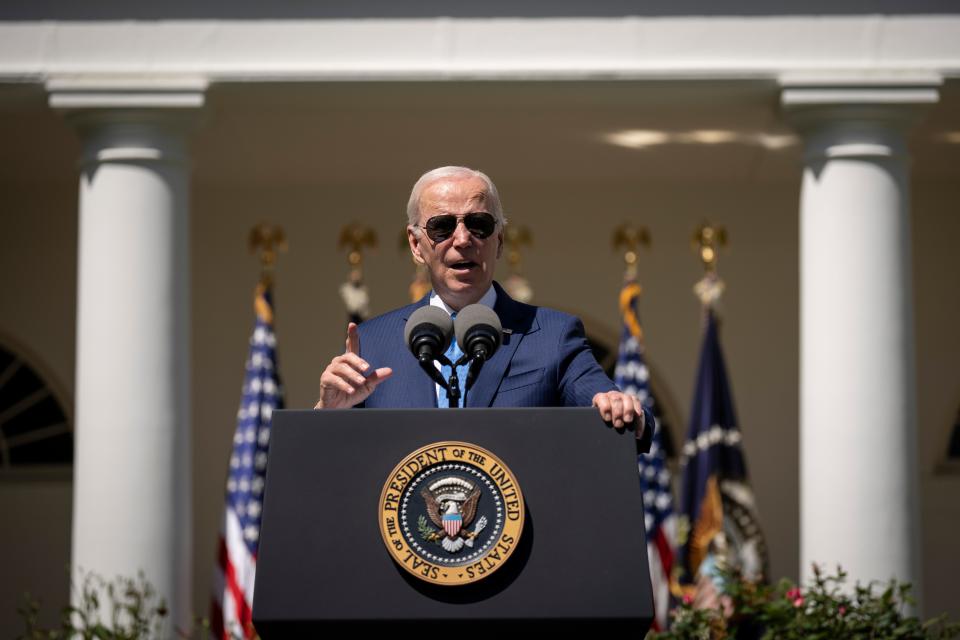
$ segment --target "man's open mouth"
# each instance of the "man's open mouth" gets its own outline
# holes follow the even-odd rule
[[[473,268],[477,266],[477,263],[472,261],[462,261],[451,264],[451,268],[455,270],[468,270]]]

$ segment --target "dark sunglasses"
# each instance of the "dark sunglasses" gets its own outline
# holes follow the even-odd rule
[[[485,212],[475,212],[461,215],[445,214],[434,216],[428,219],[425,225],[416,225],[424,229],[427,235],[433,242],[438,243],[447,239],[453,235],[460,220],[462,219],[467,230],[475,237],[479,239],[488,238],[496,230],[497,220],[492,214]]]

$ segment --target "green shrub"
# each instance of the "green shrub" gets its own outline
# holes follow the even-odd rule
[[[835,574],[826,574],[815,564],[812,582],[800,587],[786,579],[774,586],[748,581],[734,571],[721,571],[722,583],[721,607],[696,609],[690,601],[684,601],[671,614],[671,627],[669,631],[650,635],[654,640],[709,639],[735,638],[773,640],[813,639],[824,640],[837,638],[918,640],[960,637],[960,624],[948,622],[945,615],[923,622],[908,612],[915,603],[910,594],[912,585],[892,581],[885,586],[873,583],[866,586],[856,583],[852,592],[843,587],[848,576],[839,566]]]
[[[112,583],[95,574],[82,572],[82,582],[79,588],[72,584],[73,604],[62,609],[59,627],[45,629],[40,623],[40,602],[26,594],[25,604],[17,610],[25,622],[25,631],[17,640],[147,640],[176,638],[202,640],[213,638],[208,619],[196,620],[192,629],[175,629],[175,633],[170,633],[169,609],[141,571],[136,578],[117,577]],[[239,635],[233,640],[243,640]]]

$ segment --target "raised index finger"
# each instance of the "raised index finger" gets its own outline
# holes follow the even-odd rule
[[[350,322],[347,329],[347,335],[345,343],[346,353],[359,354],[360,347],[359,342],[359,337],[356,323]]]

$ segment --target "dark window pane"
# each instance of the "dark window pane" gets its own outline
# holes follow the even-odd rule
[[[9,454],[8,461],[10,466],[43,464],[68,465],[72,463],[73,453],[73,435],[64,410],[51,393],[48,385],[25,361],[8,348],[0,347],[0,376],[7,372],[10,377],[3,378],[0,387],[0,416],[4,417],[0,425],[0,437]]]
[[[959,414],[957,420],[954,424],[948,451],[948,458],[953,459],[960,460],[960,416]]]
[[[72,433],[65,433],[52,437],[10,448],[10,461],[13,466],[22,465],[51,464],[71,464],[73,457],[73,438]]]
[[[45,386],[41,380],[21,361],[20,365],[16,372],[0,389],[0,414],[24,398],[41,389]]]
[[[1,425],[3,437],[10,438],[35,430],[65,422],[65,416],[59,405],[52,396],[48,395],[43,399],[20,412]]]
[[[2,374],[7,368],[15,359],[12,353],[0,347],[0,374]]]

